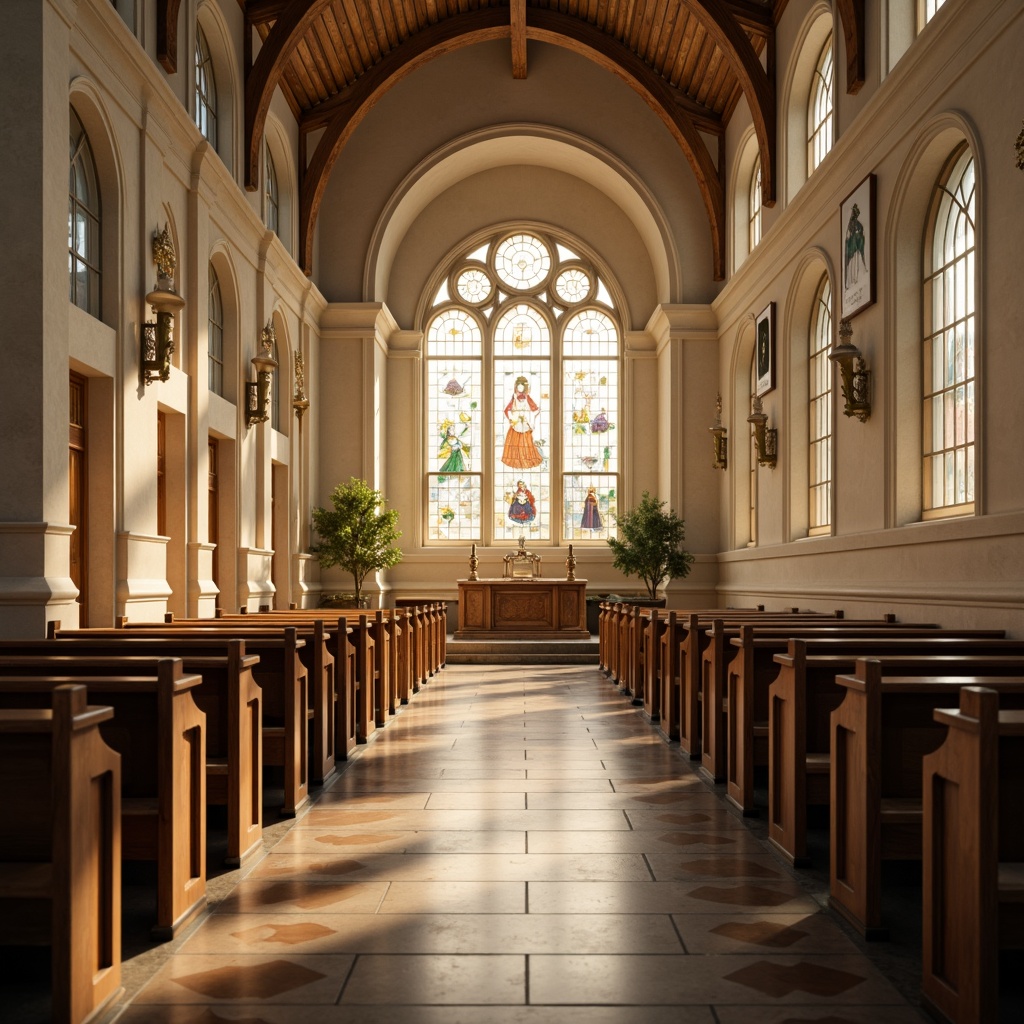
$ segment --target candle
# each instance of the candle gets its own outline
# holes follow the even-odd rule
[[[570,543],[568,547],[569,555],[571,557],[572,557],[573,551],[573,545]]]
[[[474,542],[471,546],[471,557],[476,557],[476,545]]]

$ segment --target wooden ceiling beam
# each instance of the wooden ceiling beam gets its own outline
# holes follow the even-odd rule
[[[865,58],[865,21],[864,0],[836,0],[836,7],[842,24],[847,61],[846,76],[846,92],[851,95],[856,94],[864,84],[866,75]]]
[[[301,174],[299,205],[299,259],[305,273],[312,273],[314,229],[331,171],[352,133],[382,96],[408,74],[440,55],[486,40],[507,38],[512,34],[508,17],[500,8],[481,8],[431,24],[372,67],[353,84],[303,117],[300,127],[301,137],[318,128],[325,129],[305,172]],[[724,130],[720,117],[697,105],[646,65],[641,59],[597,27],[560,12],[527,9],[525,37],[572,49],[613,73],[635,90],[659,117],[682,150],[695,175],[709,217],[715,280],[724,278],[725,205],[723,180],[699,132],[708,131],[721,138]],[[696,107],[700,121],[692,115]]]
[[[510,0],[511,54],[513,80],[525,80],[527,76],[526,16],[526,0]]]
[[[279,84],[287,62],[306,33],[332,0],[290,0],[278,16],[251,68],[247,69],[245,88],[244,116],[245,128],[245,188],[252,192],[258,187],[260,168],[260,149],[266,118],[274,92]],[[247,7],[247,23],[252,25]]]
[[[177,70],[177,27],[181,0],[157,0],[157,21],[156,25],[157,37],[157,44],[156,55],[159,63],[168,74],[174,74]]]
[[[758,141],[762,172],[762,205],[773,207],[776,200],[776,161],[777,147],[776,136],[777,114],[775,89],[773,80],[775,35],[773,29],[766,38],[769,73],[765,71],[751,42],[733,13],[731,4],[725,0],[685,0],[687,5],[729,60],[748,103]]]

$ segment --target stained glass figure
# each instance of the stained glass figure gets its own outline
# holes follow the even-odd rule
[[[580,528],[586,530],[600,530],[603,526],[598,506],[598,501],[595,488],[589,487],[587,493],[581,519]]]
[[[442,425],[444,432],[438,457],[445,460],[440,469],[440,473],[460,473],[467,469],[466,458],[469,454],[469,446],[464,439],[469,430],[469,417],[466,413],[460,431],[452,421],[444,421]]]
[[[525,527],[534,521],[537,513],[536,502],[533,494],[526,486],[523,480],[519,480],[508,509],[508,518],[514,523]]]
[[[508,426],[501,461],[509,467],[524,469],[539,466],[543,459],[533,439],[533,425],[534,415],[539,411],[539,407],[529,393],[529,380],[524,376],[518,376],[515,381],[513,394],[504,410],[504,415],[508,422]]]

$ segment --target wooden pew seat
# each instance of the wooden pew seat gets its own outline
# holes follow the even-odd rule
[[[121,856],[120,809],[121,757],[102,740],[99,727],[114,716],[111,707],[88,706],[85,686],[58,686],[47,693],[48,708],[0,710],[0,788],[4,793],[4,812],[0,819],[0,943],[7,945],[45,944],[51,947],[52,1019],[59,1024],[82,1024],[103,1014],[121,996]]]

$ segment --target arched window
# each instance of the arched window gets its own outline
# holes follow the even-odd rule
[[[100,275],[101,215],[99,187],[95,164],[86,132],[75,111],[70,108],[70,155],[68,227],[69,253],[70,301],[95,317],[100,317]]]
[[[809,400],[808,467],[809,507],[808,527],[810,535],[829,533],[831,526],[832,453],[832,369],[828,358],[832,333],[832,296],[830,282],[826,275],[819,288],[809,330],[808,395]]]
[[[279,234],[280,212],[280,200],[277,173],[269,146],[265,145],[264,203],[265,207],[265,221],[267,228]]]
[[[975,192],[974,159],[966,145],[952,156],[935,189],[924,254],[923,339],[923,395],[924,501],[925,515],[969,514],[974,511],[975,425]]]
[[[215,269],[211,263],[209,270],[208,335],[209,390],[219,396],[224,396],[224,313],[220,285]]]
[[[749,251],[752,252],[761,239],[761,213],[762,209],[761,200],[762,195],[761,164],[759,155],[755,162],[750,183],[748,209],[748,235]]]
[[[832,147],[833,138],[832,127],[832,120],[834,100],[832,40],[829,36],[822,50],[815,69],[808,108],[808,141],[807,145],[808,163],[808,176],[816,169]]]
[[[612,296],[593,265],[566,245],[532,231],[502,234],[456,260],[437,295],[426,332],[426,439],[427,541],[496,541],[525,539],[554,542],[603,540],[615,534],[614,517],[618,499],[620,335]]]
[[[201,27],[196,25],[195,67],[195,122],[202,134],[216,150],[218,144],[217,127],[217,93],[213,61],[206,38]]]

